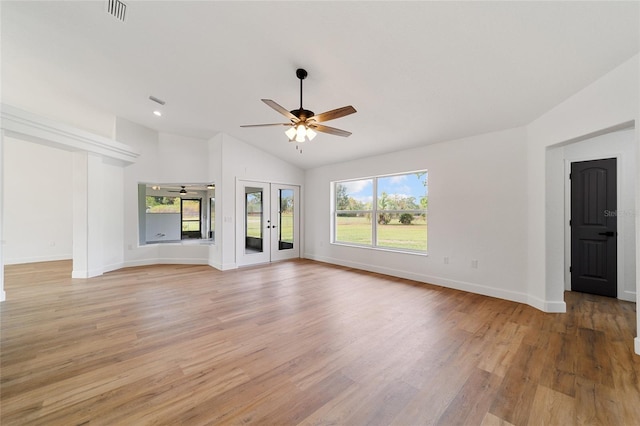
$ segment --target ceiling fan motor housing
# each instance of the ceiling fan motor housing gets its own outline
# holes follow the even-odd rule
[[[304,109],[300,108],[302,109],[291,110],[290,112],[297,117],[302,121],[304,121],[308,118],[312,117],[315,115],[312,111]]]

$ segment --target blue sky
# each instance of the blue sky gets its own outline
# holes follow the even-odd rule
[[[418,202],[427,190],[423,183],[427,176],[418,177],[416,174],[405,174],[403,175],[398,175],[382,177],[378,178],[378,194],[385,192],[389,195],[396,195],[406,197],[414,197]],[[359,201],[367,203],[372,201],[372,179],[357,180],[359,181],[342,182],[346,187],[350,196]]]

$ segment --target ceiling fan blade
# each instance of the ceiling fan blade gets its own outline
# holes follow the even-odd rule
[[[269,99],[261,99],[263,102],[273,109],[291,120],[295,123],[299,122],[299,118],[274,101]]]
[[[334,135],[339,136],[347,137],[351,135],[352,133],[347,131],[327,126],[318,124],[308,124],[308,126],[317,131]]]
[[[246,125],[242,125],[239,127],[257,127],[276,126],[290,126],[293,124],[291,123],[272,123],[268,124],[264,124]]]
[[[329,111],[318,114],[307,119],[308,120],[313,120],[317,122],[322,122],[331,120],[343,117],[351,114],[357,112],[353,106],[349,105],[344,107],[339,108]]]

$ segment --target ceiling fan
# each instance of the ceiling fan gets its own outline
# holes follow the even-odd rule
[[[289,129],[285,132],[289,139],[289,141],[302,142],[306,140],[312,140],[316,135],[316,131],[330,134],[338,136],[348,137],[352,133],[347,131],[323,125],[319,123],[343,117],[350,114],[357,112],[353,106],[346,106],[315,115],[312,111],[304,109],[302,105],[303,85],[303,81],[308,75],[306,70],[302,69],[296,69],[296,75],[300,82],[300,108],[289,111],[271,99],[261,99],[264,103],[290,120],[288,123],[274,123],[268,124],[246,125],[240,126],[244,127],[281,126],[279,125],[289,126]]]
[[[182,185],[180,190],[169,190],[166,192],[178,193],[182,195],[191,194],[196,194],[196,192],[189,192],[186,190],[186,186]]]

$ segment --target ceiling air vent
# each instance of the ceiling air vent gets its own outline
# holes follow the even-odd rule
[[[126,8],[127,6],[126,4],[118,0],[107,0],[107,12],[119,20],[123,22],[125,21]]]

